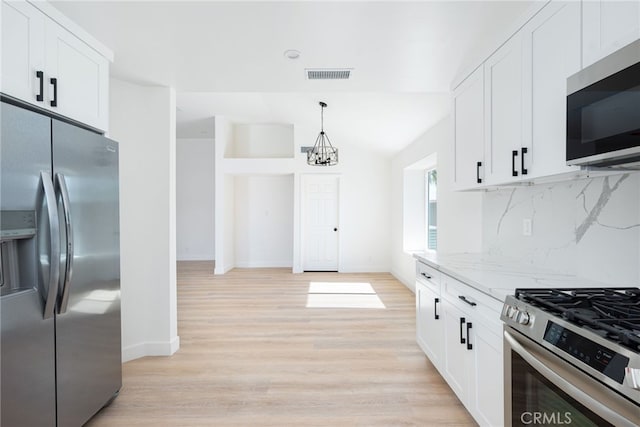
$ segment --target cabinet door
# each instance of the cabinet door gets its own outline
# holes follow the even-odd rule
[[[500,336],[481,323],[474,322],[469,334],[472,346],[471,350],[473,361],[473,373],[470,377],[470,388],[471,412],[480,425],[495,426],[504,425],[504,403],[503,364],[502,340]]]
[[[416,324],[417,342],[426,355],[437,368],[441,369],[442,360],[444,352],[444,327],[441,309],[440,296],[425,285],[418,281],[416,284]]]
[[[454,131],[454,151],[455,163],[454,180],[456,189],[465,189],[477,187],[478,162],[483,163],[484,137],[484,85],[483,68],[481,66],[455,89],[453,101]],[[482,165],[479,174],[482,179],[483,171]]]
[[[521,34],[517,33],[485,62],[485,158],[487,162],[487,171],[486,180],[488,184],[498,184],[519,180],[522,176],[520,156],[522,147],[522,103],[522,43]]]
[[[582,5],[583,68],[587,66],[628,44],[640,38],[640,0],[626,0],[622,1],[602,0],[585,0]]]
[[[57,87],[48,80],[48,106],[58,113],[102,130],[106,130],[108,123],[108,78],[109,64],[107,59],[55,22],[47,21],[46,30],[46,64],[49,77],[57,79]],[[56,106],[50,105],[55,100]]]
[[[531,159],[531,176],[536,177],[547,176],[571,171],[578,168],[566,166],[566,79],[580,69],[580,2],[552,2],[530,21],[523,30],[525,38],[525,79],[527,83],[524,87],[525,106],[525,116],[530,119],[526,121],[525,144],[531,147],[529,155]]]
[[[469,365],[471,358],[471,353],[467,350],[466,341],[466,328],[468,316],[445,299],[442,305],[445,329],[445,376],[449,385],[461,401],[467,406],[468,398],[468,379]]]
[[[9,2],[1,1],[1,24],[2,72],[0,78],[3,93],[37,105],[44,105],[44,99],[38,102],[37,97],[40,92],[40,79],[36,76],[36,71],[44,72],[44,17],[36,8],[24,1],[13,1]],[[44,89],[44,74],[42,78]]]

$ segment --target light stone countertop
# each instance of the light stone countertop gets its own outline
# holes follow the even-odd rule
[[[437,254],[433,253],[414,253],[414,258],[502,302],[504,301],[507,295],[513,295],[516,288],[576,288],[599,287],[612,287],[613,285],[587,279],[571,274],[542,269],[530,264],[518,260],[478,253]]]

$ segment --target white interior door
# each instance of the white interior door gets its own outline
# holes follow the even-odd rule
[[[303,227],[302,244],[304,252],[303,265],[303,271],[338,271],[338,237],[339,233],[338,222],[338,177],[326,175],[308,175],[303,177],[302,187],[303,195],[303,216],[302,221]]]

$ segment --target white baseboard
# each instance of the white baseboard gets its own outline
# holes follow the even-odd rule
[[[229,266],[219,266],[217,262],[216,263],[214,269],[214,275],[223,275],[234,268],[235,268],[235,265]]]
[[[178,335],[168,342],[145,342],[125,347],[122,348],[122,363],[143,357],[150,356],[172,356],[179,348],[180,341]]]
[[[292,264],[291,260],[284,260],[280,261],[236,261],[236,267],[241,268],[291,268]]]
[[[385,265],[386,266],[365,265],[367,266],[348,265],[350,266],[339,266],[339,273],[389,273],[389,267]]]
[[[415,293],[415,278],[414,276],[410,277],[406,277],[401,274],[397,271],[393,269],[392,268],[391,274],[398,280],[414,293]]]
[[[215,256],[212,254],[178,254],[176,258],[178,262],[179,261],[211,261],[215,260]]]

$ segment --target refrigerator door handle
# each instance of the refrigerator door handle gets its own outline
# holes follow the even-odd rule
[[[56,197],[52,181],[48,172],[41,171],[40,176],[41,186],[44,191],[44,195],[47,205],[50,235],[49,268],[48,288],[45,303],[43,318],[46,319],[53,317],[57,295],[60,269],[60,237],[59,222]]]
[[[57,172],[56,177],[56,189],[58,189],[61,197],[65,227],[66,241],[66,256],[65,269],[62,284],[61,294],[58,307],[58,313],[62,314],[66,312],[68,304],[70,282],[72,277],[73,269],[74,250],[73,229],[71,220],[69,196],[66,184],[66,180],[63,174]]]

